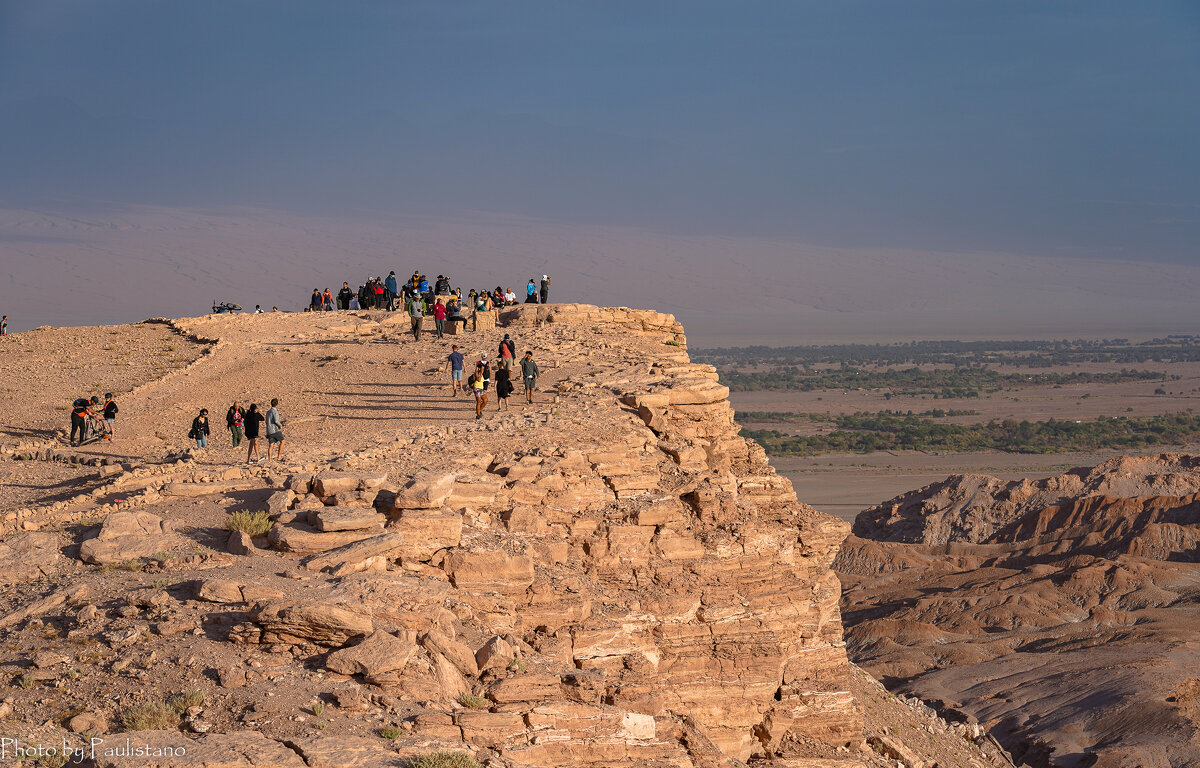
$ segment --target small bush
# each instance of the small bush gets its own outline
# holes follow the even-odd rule
[[[188,709],[203,704],[206,695],[200,690],[192,690],[185,693],[174,696],[168,700],[168,704],[173,708],[175,712],[181,715]]]
[[[447,751],[440,751],[414,758],[408,762],[407,768],[481,768],[480,764],[469,753],[458,751],[453,752]]]
[[[238,511],[231,514],[225,525],[228,530],[244,532],[253,537],[264,535],[271,529],[272,523],[267,512],[263,511],[256,512]]]
[[[384,739],[393,740],[398,738],[402,734],[402,730],[399,727],[392,726],[381,729],[380,734]]]
[[[37,683],[36,679],[30,674],[23,674],[17,681],[19,686],[24,689],[29,689],[34,687]]]
[[[676,340],[673,339],[665,341],[666,345],[674,346],[678,347],[681,346],[680,342]]]
[[[460,705],[469,709],[481,709],[488,706],[488,702],[484,697],[471,693],[463,693],[458,696],[457,700]]]
[[[182,715],[172,705],[162,702],[151,702],[132,707],[121,715],[120,720],[125,731],[156,730],[162,730],[178,727]]]
[[[311,706],[311,710],[313,714],[317,717],[321,717],[325,711],[327,705],[323,702],[316,702]]]

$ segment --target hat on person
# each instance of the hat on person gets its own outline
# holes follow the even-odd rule
[[[544,274],[542,277],[543,281],[544,280],[548,279],[548,276]]]
[[[505,334],[504,336],[504,340],[508,340],[510,339],[510,335],[509,334]]]
[[[481,359],[485,360],[487,359],[487,355],[488,354],[484,353],[482,354],[481,355]]]

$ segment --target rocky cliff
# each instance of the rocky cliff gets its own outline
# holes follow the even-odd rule
[[[975,716],[1028,764],[1040,766],[1200,766],[1200,741],[1196,706],[1200,580],[1200,457],[1169,455],[1123,458],[1038,481],[1005,482],[984,476],[957,476],[862,512],[835,564],[845,583],[844,609],[853,657],[893,687],[912,692],[954,714]]]
[[[137,328],[145,348],[202,347],[166,370],[132,351],[112,354],[126,381],[117,442],[72,451],[45,439],[60,427],[45,419],[47,404],[76,394],[30,367],[4,384],[25,391],[1,452],[7,487],[35,486],[48,492],[9,497],[0,563],[4,584],[0,659],[16,676],[0,711],[13,737],[39,744],[96,733],[111,747],[132,739],[158,755],[95,755],[95,765],[347,766],[402,765],[429,753],[462,751],[495,766],[725,766],[745,761],[811,768],[925,763],[899,736],[865,729],[855,685],[879,712],[889,705],[853,674],[842,643],[838,579],[830,568],[847,526],[800,503],[757,445],[741,438],[714,369],[688,361],[682,327],[669,316],[646,311],[553,305],[513,308],[496,319],[543,367],[537,399],[527,407],[518,388],[510,408],[476,420],[464,397],[453,398],[442,368],[452,339],[465,346],[469,363],[494,348],[501,331],[414,342],[394,316],[366,313],[202,317]],[[230,400],[263,402],[281,396],[287,440],[284,460],[248,464],[218,427]],[[1008,764],[983,738],[900,708],[931,749],[992,765]],[[213,412],[213,443],[206,451],[189,450],[183,433],[201,405]],[[0,354],[34,353],[38,337],[19,338]]]

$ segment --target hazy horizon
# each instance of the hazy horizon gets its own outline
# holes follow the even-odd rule
[[[1123,327],[1177,329],[1192,323],[1183,294],[1195,286],[1200,227],[1200,6],[1181,2],[1080,4],[916,2],[579,4],[223,2],[192,4],[18,0],[0,5],[0,208],[0,300],[15,328],[30,327],[29,291],[63,290],[52,281],[78,279],[121,248],[135,253],[139,269],[122,260],[124,281],[175,270],[190,307],[236,275],[210,274],[202,254],[210,248],[238,254],[247,272],[269,274],[284,265],[311,275],[311,260],[338,251],[347,267],[402,271],[406,265],[378,263],[390,251],[355,240],[356,226],[405,241],[404,220],[425,232],[423,269],[436,272],[439,253],[481,273],[493,258],[517,281],[537,262],[564,277],[558,296],[601,303],[639,304],[644,291],[597,291],[589,281],[595,259],[670,261],[651,270],[685,285],[663,288],[669,307],[715,328],[752,327],[755,314],[824,334],[938,330]],[[805,292],[754,308],[745,289],[689,304],[673,295],[687,286],[706,294],[731,284],[721,267],[744,262],[741,273]],[[177,254],[154,226],[107,241],[104,232],[148,211],[195,225]],[[537,258],[492,253],[478,241],[496,221],[528,223],[524,244]],[[206,245],[204,218],[240,220],[254,235],[243,247],[226,231]],[[62,240],[29,218],[86,219],[90,228]],[[344,242],[308,253],[294,234],[306,217],[319,240],[340,236]],[[861,297],[828,264],[837,252],[852,260]],[[1039,281],[1008,313],[989,305],[1018,290],[1023,276]],[[907,303],[886,298],[898,278],[914,295]],[[465,222],[463,233],[438,225],[441,242],[427,236],[436,221]],[[1118,285],[1141,298],[1115,301],[1101,285]],[[1056,316],[1051,286],[1069,293]],[[1083,266],[1111,274],[1077,277]]]

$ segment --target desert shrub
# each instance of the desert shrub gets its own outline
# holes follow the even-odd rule
[[[401,735],[402,731],[399,727],[392,726],[381,729],[380,734],[384,739],[392,740],[396,739]]]
[[[169,699],[168,703],[177,714],[181,715],[188,709],[195,706],[199,706],[205,701],[205,696],[203,692],[199,690],[192,690],[185,693],[174,696]]]
[[[226,524],[227,530],[244,532],[251,536],[260,536],[266,534],[272,526],[268,513],[264,511],[255,512],[243,511],[238,511],[230,514]]]
[[[408,762],[407,768],[481,768],[480,764],[469,753],[458,751],[440,751],[414,758]]]
[[[155,730],[171,729],[178,726],[182,715],[170,704],[163,702],[150,702],[134,706],[120,715],[120,721],[125,731]]]
[[[484,697],[471,693],[462,693],[456,698],[459,704],[469,709],[481,709],[487,707],[488,703]]]

